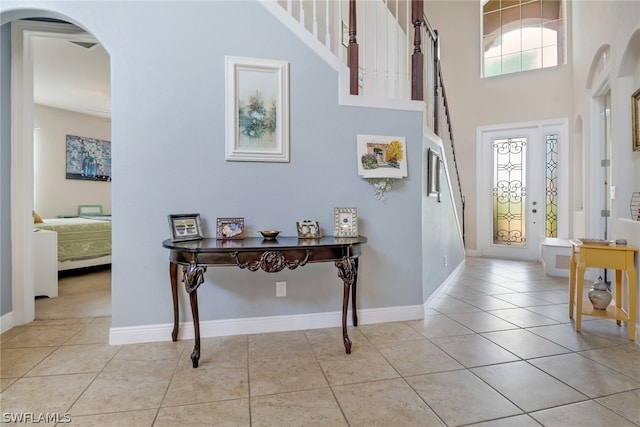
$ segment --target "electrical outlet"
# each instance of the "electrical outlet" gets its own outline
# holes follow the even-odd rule
[[[446,255],[444,257],[444,266],[447,267],[448,263],[448,259]]]
[[[286,295],[286,282],[284,281],[278,281],[280,282],[276,282],[276,296],[279,297],[285,297]]]

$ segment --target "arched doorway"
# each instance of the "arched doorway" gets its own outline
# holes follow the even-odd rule
[[[45,22],[38,20],[21,21],[12,22],[12,29],[11,126],[12,130],[11,141],[11,220],[12,308],[12,320],[15,325],[27,323],[35,319],[34,284],[34,263],[32,255],[33,241],[33,226],[32,213],[34,209],[34,149],[33,126],[34,122],[33,63],[33,41],[37,38],[48,37],[57,38],[80,43],[91,43],[96,42],[94,37],[77,26],[58,22]]]

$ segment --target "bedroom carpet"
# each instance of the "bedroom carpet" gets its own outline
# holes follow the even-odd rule
[[[68,274],[58,279],[58,290],[59,296],[55,298],[37,298],[35,302],[35,318],[40,320],[78,318],[111,317],[111,269],[92,271],[80,274]]]

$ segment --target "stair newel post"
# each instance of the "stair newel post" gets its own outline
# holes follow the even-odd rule
[[[350,0],[349,5],[349,30],[348,65],[350,69],[350,95],[358,95],[358,73],[359,69],[358,56],[358,47],[356,35],[356,0]]]
[[[422,51],[421,28],[423,17],[423,0],[411,0],[412,19],[414,30],[414,50],[412,56],[412,89],[411,100],[423,100],[424,98],[423,92],[424,62],[424,55]]]

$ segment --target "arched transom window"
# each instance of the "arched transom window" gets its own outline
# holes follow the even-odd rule
[[[483,77],[488,77],[535,69],[557,66],[564,63],[564,50],[565,30],[563,4],[562,0],[482,0],[482,13]]]

